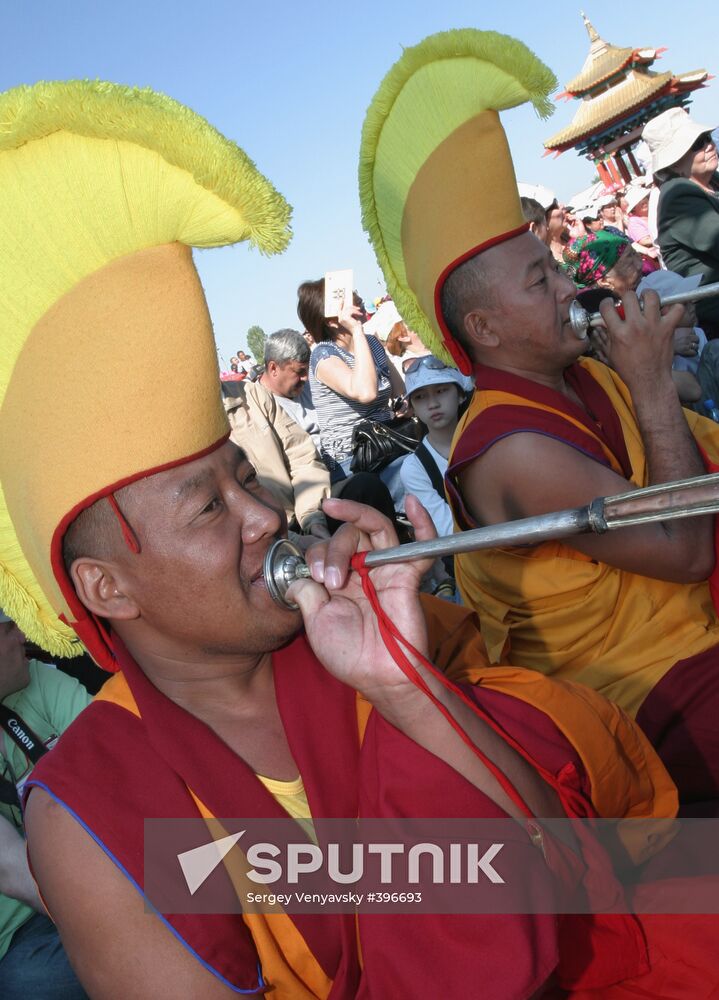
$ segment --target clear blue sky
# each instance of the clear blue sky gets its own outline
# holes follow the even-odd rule
[[[285,255],[267,259],[243,247],[201,252],[197,260],[215,324],[218,345],[225,358],[244,345],[247,327],[258,323],[268,333],[283,326],[296,326],[295,291],[299,282],[333,268],[353,267],[358,290],[369,300],[382,291],[381,276],[361,227],[356,176],[358,143],[365,110],[382,77],[404,48],[441,29],[468,27],[497,30],[520,37],[555,73],[561,86],[579,71],[589,48],[578,5],[561,0],[508,0],[504,3],[460,0],[427,3],[366,0],[343,3],[235,0],[4,0],[0,52],[0,89],[44,79],[97,78],[158,89],[189,105],[243,147],[293,206],[294,239]],[[702,66],[719,75],[719,4],[668,0],[643,0],[611,5],[585,0],[585,9],[600,34],[615,45],[669,47],[657,65],[680,73]],[[542,157],[542,140],[568,123],[577,105],[561,102],[549,123],[541,123],[527,106],[504,115],[519,179],[544,183],[565,199],[591,182],[592,166],[571,152],[556,159]],[[691,113],[701,122],[719,123],[719,79],[696,94]]]

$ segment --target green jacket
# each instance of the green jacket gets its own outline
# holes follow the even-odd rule
[[[58,737],[90,702],[91,698],[86,689],[73,678],[64,673],[36,660],[29,660],[30,681],[26,687],[2,699],[2,705],[18,713],[29,727],[42,739],[46,746],[53,746]],[[29,776],[33,766],[26,753],[0,728],[0,775],[11,781],[20,789]],[[23,903],[0,893],[0,959],[5,955],[10,945],[13,934],[32,916],[34,911]],[[22,819],[19,809],[2,804],[0,813],[22,832]]]
[[[702,285],[719,281],[719,172],[713,176],[712,185],[718,193],[709,194],[693,181],[683,178],[674,178],[662,185],[658,207],[658,240],[666,267],[684,276],[699,274],[704,276]],[[696,303],[699,325],[713,327],[719,332],[719,297]]]

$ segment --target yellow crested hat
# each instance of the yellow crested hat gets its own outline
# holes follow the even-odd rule
[[[557,86],[552,72],[519,41],[499,33],[465,29],[439,33],[406,50],[382,82],[368,110],[363,127],[358,174],[363,223],[384,274],[388,290],[403,318],[433,352],[450,358],[467,374],[471,369],[467,355],[448,330],[439,309],[442,286],[452,270],[474,255],[525,230],[511,155],[498,112],[531,101],[540,116],[548,117],[552,110],[548,95]]]
[[[102,82],[71,81],[21,87],[0,95],[0,382],[0,604],[31,640],[59,657],[81,653],[81,641],[100,664],[113,669],[113,657],[102,625],[82,607],[63,568],[62,541],[67,527],[82,509],[131,481],[203,455],[223,442],[229,431],[221,399],[212,326],[191,250],[248,241],[265,253],[281,252],[290,240],[289,207],[243,152],[194,112],[161,94]],[[174,398],[183,401],[182,419],[167,413],[161,379],[171,362]]]

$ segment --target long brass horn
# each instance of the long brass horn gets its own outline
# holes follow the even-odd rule
[[[414,542],[368,553],[365,565],[372,567],[426,558],[434,558],[494,547],[530,545],[587,533],[603,534],[607,531],[638,524],[711,514],[719,512],[719,472],[708,475],[632,490],[616,496],[596,499],[586,506],[483,527],[425,541]],[[286,598],[287,590],[296,579],[309,577],[310,573],[301,551],[285,538],[273,543],[266,553],[263,570],[266,585],[274,601],[291,609],[298,607]]]
[[[570,304],[569,318],[573,331],[580,340],[586,339],[591,328],[605,325],[600,312],[590,313],[575,300]],[[705,286],[701,286],[687,292],[678,293],[664,297],[660,297],[660,307],[681,303],[692,302],[719,296],[719,281]],[[623,307],[619,303],[616,308],[624,319]]]

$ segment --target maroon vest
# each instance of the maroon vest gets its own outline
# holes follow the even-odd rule
[[[143,891],[143,819],[198,815],[189,787],[216,817],[248,816],[286,818],[285,812],[248,767],[207,726],[161,694],[122,649],[117,655],[142,718],[111,702],[96,701],[83,712],[34,771],[30,785],[42,787],[71,812],[139,892]],[[603,953],[600,970],[594,965],[588,986],[614,981],[640,972],[647,960],[641,936],[631,917],[610,917],[611,927],[598,918],[560,918],[550,915],[359,915],[362,965],[358,956],[355,918],[351,915],[294,915],[290,917],[332,984],[331,1000],[424,995],[429,985],[442,984],[443,996],[465,995],[479,973],[488,996],[534,991],[558,964],[561,942],[566,977],[580,982],[598,945]],[[498,806],[440,759],[428,753],[372,711],[360,747],[355,693],[325,672],[302,635],[272,656],[279,712],[315,817],[462,817],[507,818]],[[251,934],[241,915],[173,915],[162,918],[186,948],[216,976],[239,992],[262,992],[263,980]],[[553,774],[573,775],[572,800],[583,815],[593,815],[580,758],[547,716],[540,711],[503,693],[465,686],[484,713],[531,752],[534,759]],[[614,947],[614,937],[621,929],[622,949]],[[521,854],[528,845],[518,842],[515,849]]]

